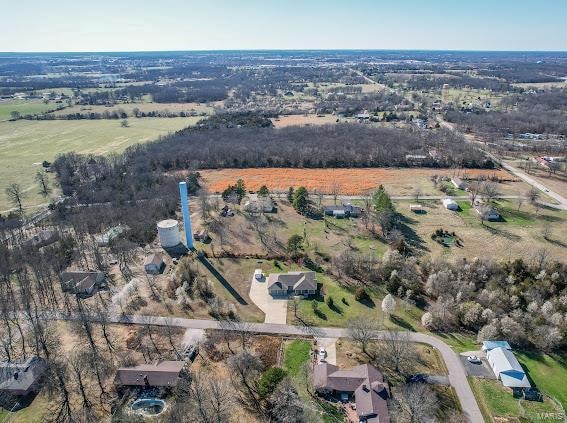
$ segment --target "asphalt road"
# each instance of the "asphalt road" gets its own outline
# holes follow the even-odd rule
[[[471,423],[482,423],[484,420],[473,393],[467,380],[467,375],[459,356],[445,342],[431,335],[411,332],[403,332],[408,335],[410,341],[427,344],[437,349],[440,353],[448,370],[448,380],[455,390],[459,399],[463,412]],[[224,329],[245,331],[255,333],[295,336],[309,336],[329,338],[351,338],[347,328],[304,327],[271,323],[245,323],[240,328],[234,327]],[[213,320],[203,320],[174,317],[135,315],[116,315],[110,318],[113,323],[132,324],[178,327],[189,329],[220,329],[220,322]],[[56,312],[43,312],[42,317],[49,320],[77,320],[79,316]],[[375,339],[380,339],[386,336],[388,332],[376,331]],[[99,318],[95,316],[89,316],[95,323]]]

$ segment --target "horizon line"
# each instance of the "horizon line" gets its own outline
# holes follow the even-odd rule
[[[330,49],[320,48],[268,48],[252,49],[245,48],[241,49],[195,49],[151,50],[123,50],[69,51],[62,50],[50,51],[34,51],[30,50],[14,51],[0,51],[0,55],[6,54],[10,55],[25,54],[89,54],[144,53],[197,53],[216,52],[220,53],[235,52],[449,52],[472,53],[567,53],[567,50],[502,50],[496,49],[492,50],[488,49],[431,49],[409,48],[373,49],[375,48],[334,48]]]

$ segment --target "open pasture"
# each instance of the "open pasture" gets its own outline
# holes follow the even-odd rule
[[[0,212],[5,212],[12,207],[6,196],[5,189],[12,183],[18,183],[25,189],[24,208],[32,207],[49,201],[38,194],[39,189],[34,179],[35,174],[41,169],[41,164],[44,160],[53,161],[58,154],[74,151],[78,153],[106,154],[112,152],[120,152],[129,146],[138,143],[151,141],[170,132],[182,129],[195,123],[199,118],[172,118],[164,119],[156,118],[130,119],[128,128],[122,127],[120,120],[42,121],[34,121],[0,122]]]

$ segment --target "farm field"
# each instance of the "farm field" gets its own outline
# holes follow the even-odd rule
[[[5,194],[5,189],[12,183],[17,182],[24,188],[27,194],[24,200],[24,207],[29,208],[48,202],[37,193],[38,188],[34,178],[37,171],[41,169],[42,160],[52,161],[58,154],[73,151],[81,153],[106,154],[112,152],[120,152],[130,145],[153,140],[170,132],[182,129],[195,123],[200,118],[192,117],[190,118],[157,118],[131,119],[129,127],[123,128],[119,120],[47,121],[34,121],[0,122],[0,212],[4,212],[12,207]]]
[[[0,121],[6,121],[10,119],[12,111],[16,111],[23,115],[31,114],[32,115],[46,112],[50,110],[53,110],[62,105],[52,102],[45,104],[40,100],[0,100]]]
[[[265,183],[272,192],[287,192],[289,187],[305,186],[309,191],[317,190],[327,193],[331,193],[334,185],[338,186],[342,195],[360,195],[374,191],[381,183],[392,196],[412,195],[415,188],[420,188],[423,195],[443,195],[440,191],[436,189],[430,179],[434,175],[453,176],[454,169],[406,168],[356,168],[334,169],[276,168],[250,168],[248,169],[226,169],[200,170],[201,174],[210,191],[220,193],[230,184],[234,184],[236,180],[240,178],[244,179],[247,189],[256,191]],[[466,169],[466,174],[471,177],[484,176],[488,177],[494,175],[506,180],[516,180],[513,176],[502,170],[476,169]],[[502,194],[512,195],[527,191],[528,186],[521,182],[508,182],[499,187]]]
[[[277,118],[270,119],[276,128],[281,128],[289,126],[301,126],[333,124],[337,123],[337,116],[331,115],[321,115],[310,114],[306,115],[290,115],[280,116]],[[340,120],[343,122],[347,120],[344,118]]]
[[[482,224],[477,214],[470,206],[469,201],[459,201],[460,211],[454,212],[445,209],[439,201],[422,201],[426,214],[416,214],[410,211],[408,201],[400,201],[396,203],[398,212],[404,216],[410,238],[422,247],[422,252],[436,256],[473,258],[489,256],[502,259],[521,257],[531,260],[538,249],[545,249],[550,256],[559,259],[564,256],[566,247],[563,241],[567,235],[567,212],[553,209],[541,208],[537,211],[532,205],[523,204],[518,212],[515,200],[500,200],[494,204],[503,216],[503,221],[487,222]],[[462,246],[445,247],[430,238],[433,232],[440,228],[455,233],[462,241]],[[542,234],[547,224],[553,229],[546,240]]]
[[[178,113],[182,112],[189,113],[194,112],[198,114],[211,114],[214,110],[213,106],[197,103],[164,103],[143,102],[139,103],[132,103],[116,104],[112,106],[96,105],[76,105],[53,113],[56,116],[63,116],[78,113],[84,114],[93,113],[102,113],[107,112],[111,113],[117,111],[123,111],[130,116],[134,115],[133,110],[136,109],[144,113],[157,112],[166,113],[164,112]]]

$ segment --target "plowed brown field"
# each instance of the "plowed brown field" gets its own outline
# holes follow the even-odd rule
[[[473,177],[495,175],[505,180],[515,180],[512,176],[503,170],[469,169],[465,170],[417,168],[366,168],[320,169],[276,168],[249,168],[247,169],[229,169],[201,170],[200,173],[211,192],[220,192],[240,178],[244,179],[248,190],[257,191],[264,183],[273,192],[284,192],[291,186],[295,187],[304,186],[310,191],[317,190],[327,193],[332,193],[336,185],[340,194],[351,195],[360,195],[376,189],[379,184],[383,184],[392,195],[409,195],[417,188],[421,189],[423,195],[438,195],[439,193],[430,181],[431,176],[436,175],[451,176],[455,175]]]

